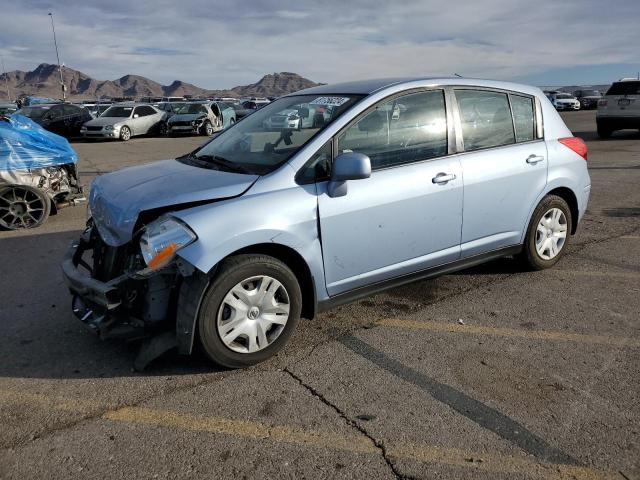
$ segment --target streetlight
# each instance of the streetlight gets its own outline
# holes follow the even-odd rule
[[[60,78],[60,83],[62,91],[62,96],[63,102],[66,101],[66,89],[63,78],[63,74],[60,62],[58,50],[56,37],[53,16],[53,15],[50,11],[48,14],[51,18],[52,29],[53,33],[54,42],[59,70]]]
[[[7,93],[8,100],[10,103],[11,99],[9,87],[8,78],[8,74],[5,69],[4,60],[2,56],[0,56],[0,58],[2,66],[2,70],[5,76],[5,82]]]

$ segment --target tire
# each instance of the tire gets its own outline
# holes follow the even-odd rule
[[[34,228],[38,227],[44,223],[50,215],[51,209],[51,201],[41,190],[27,186],[17,185],[0,188],[0,229],[7,230],[18,230]]]
[[[553,195],[547,195],[538,205],[535,209],[528,227],[522,251],[518,257],[526,268],[534,270],[541,270],[549,268],[556,264],[565,253],[570,240],[573,220],[569,206],[563,198]],[[556,220],[554,214],[558,211],[562,213]],[[552,247],[555,242],[555,249]]]
[[[158,127],[158,135],[163,137],[168,135],[168,130],[166,122],[160,122],[159,126]]]
[[[610,138],[613,132],[611,128],[599,125],[597,127],[597,133],[600,139],[606,139]]]
[[[129,127],[125,126],[122,126],[120,130],[120,135],[119,137],[121,141],[129,141],[131,137],[131,131]]]
[[[201,134],[207,136],[212,136],[214,132],[213,126],[209,120],[208,120],[206,121],[205,121],[201,128]]]
[[[212,361],[227,368],[242,368],[259,363],[275,355],[287,342],[299,321],[302,307],[302,294],[296,277],[289,267],[279,260],[266,255],[246,254],[228,258],[221,263],[212,282],[204,296],[198,317],[198,329],[200,341],[205,352]],[[259,296],[261,288],[268,288],[261,302]],[[232,323],[236,323],[236,328],[229,329]],[[259,333],[261,328],[263,333],[261,341]],[[271,323],[270,319],[275,319],[279,321]],[[268,307],[272,312],[264,312]],[[239,305],[237,309],[230,305]],[[286,319],[284,310],[288,311]],[[234,292],[240,292],[239,296]]]

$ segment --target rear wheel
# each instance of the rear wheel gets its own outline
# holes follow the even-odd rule
[[[34,188],[26,186],[12,186],[8,187],[0,188],[0,228],[7,230],[18,230],[22,229],[35,228],[43,224],[49,216],[51,207],[50,201],[43,192]]]
[[[525,240],[523,252],[520,254],[520,258],[527,267],[536,270],[549,268],[556,264],[565,253],[570,237],[573,221],[570,208],[563,198],[553,195],[547,195],[540,203],[535,210],[528,228]]]
[[[241,368],[261,362],[276,354],[287,342],[300,318],[302,299],[300,287],[294,274],[284,263],[270,256],[249,254],[232,257],[222,262],[213,281],[204,297],[198,319],[199,336],[204,350],[212,361],[229,368]]]

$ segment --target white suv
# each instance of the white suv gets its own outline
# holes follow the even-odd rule
[[[614,131],[624,129],[640,129],[640,78],[625,78],[613,83],[605,95],[598,103],[598,109],[596,118],[598,135],[602,138],[609,138]]]

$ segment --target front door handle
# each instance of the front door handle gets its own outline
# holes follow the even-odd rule
[[[544,160],[544,158],[545,157],[532,154],[526,160],[527,163],[532,164],[536,164]]]
[[[455,174],[439,173],[434,177],[432,179],[432,183],[441,185],[444,184],[448,183],[448,182],[456,179],[457,178]]]

